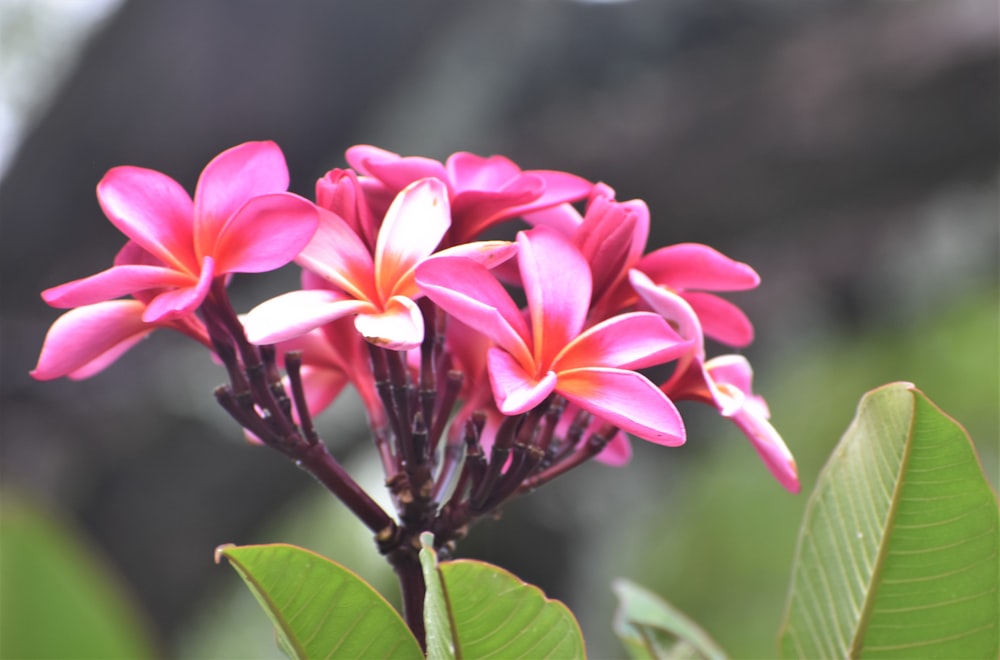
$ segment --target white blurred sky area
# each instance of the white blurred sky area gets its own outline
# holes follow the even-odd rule
[[[82,48],[91,34],[122,5],[123,0],[0,0],[0,179],[5,174],[23,138],[40,116],[64,77],[73,71]]]

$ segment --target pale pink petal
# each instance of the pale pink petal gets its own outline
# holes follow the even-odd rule
[[[517,243],[519,247],[518,264],[527,299],[532,324],[535,363],[539,365],[551,365],[557,354],[578,335],[586,318],[591,296],[591,274],[584,257],[567,239],[557,232],[547,227],[538,227],[518,234]]]
[[[800,484],[794,459],[781,437],[766,418],[754,414],[746,408],[730,418],[741,430],[751,443],[769,470],[784,488],[793,493],[799,492]]]
[[[39,380],[48,380],[69,375],[78,378],[89,377],[107,366],[133,345],[154,330],[156,326],[142,322],[142,316],[145,306],[137,300],[113,300],[80,307],[65,313],[54,322],[47,334],[36,366],[30,375]]]
[[[70,282],[44,290],[41,295],[49,305],[59,308],[71,308],[95,303],[150,289],[194,286],[197,282],[195,277],[172,269],[154,266],[116,266],[91,276]]]
[[[193,314],[205,299],[215,274],[214,267],[214,262],[211,257],[205,257],[198,282],[194,285],[167,291],[158,294],[149,301],[143,317],[143,321],[150,322],[165,321]]]
[[[718,291],[731,291],[755,288],[760,282],[759,276],[749,265],[732,260],[709,246],[698,244],[688,243],[664,247],[645,256],[637,267],[644,272],[656,283],[680,290],[695,289]]]
[[[495,401],[500,412],[506,415],[514,415],[526,412],[539,404],[555,389],[557,382],[556,374],[550,371],[537,378],[532,374],[527,373],[515,359],[504,350],[495,347],[488,350],[487,356],[488,370]]]
[[[194,198],[194,240],[198,256],[217,255],[216,243],[223,228],[233,215],[252,198],[261,195],[286,192],[289,184],[289,174],[283,153],[274,142],[247,142],[231,148],[219,154],[204,168],[197,185]]]
[[[375,311],[370,303],[347,298],[337,292],[321,289],[314,289],[289,292],[262,303],[251,310],[242,319],[247,338],[253,344],[272,344],[288,340],[301,335],[332,321],[347,315]]]
[[[383,301],[393,295],[404,295],[409,292],[399,290],[397,286],[410,270],[434,251],[451,224],[448,197],[444,183],[437,179],[422,179],[410,185],[397,195],[387,212],[378,236],[375,257],[376,286]]]
[[[179,270],[196,271],[198,267],[193,241],[193,203],[186,191],[173,179],[157,171],[136,167],[124,166],[111,169],[102,179],[97,187],[98,200],[108,219],[122,232],[165,264]]]
[[[677,332],[681,337],[692,341],[692,351],[699,357],[704,357],[703,335],[700,321],[696,313],[685,299],[676,293],[657,285],[651,281],[649,277],[639,270],[634,269],[629,272],[630,283],[642,300],[652,311],[665,319]]]
[[[308,244],[295,259],[296,263],[358,299],[370,301],[374,303],[378,301],[378,294],[375,286],[373,258],[365,244],[350,226],[340,217],[324,209],[319,209],[320,221],[316,232]]]
[[[518,251],[517,244],[509,241],[495,240],[491,241],[481,241],[461,244],[434,253],[433,257],[459,257],[471,260],[482,265],[490,270],[506,262],[516,255]]]
[[[386,303],[384,311],[359,314],[355,319],[355,327],[368,342],[391,350],[404,351],[419,347],[423,339],[424,329],[423,318],[418,306],[408,298],[395,296]]]
[[[346,160],[357,172],[377,178],[390,188],[398,191],[417,180],[430,177],[446,180],[447,176],[444,166],[439,162],[428,158],[418,157],[402,157],[392,152],[369,145],[356,145],[346,150]]]
[[[735,305],[726,300],[712,294],[697,292],[685,292],[680,295],[686,300],[697,315],[705,335],[722,343],[735,347],[743,347],[752,343],[754,336],[753,326],[744,313]]]
[[[617,432],[603,450],[595,456],[595,460],[613,467],[621,467],[627,465],[630,461],[632,457],[632,451],[631,442],[623,432]]]
[[[672,402],[650,381],[637,372],[610,368],[589,368],[558,373],[556,391],[570,401],[622,430],[654,443],[669,446],[675,446],[685,443],[685,433],[682,419]]]
[[[713,358],[705,363],[705,369],[716,383],[732,386],[744,393],[751,393],[753,372],[751,365],[744,355],[722,355]]]
[[[235,272],[252,273],[264,272],[276,269],[292,261],[310,241],[316,231],[318,222],[318,210],[313,204],[298,196],[287,193],[261,195],[248,201],[220,228],[215,245],[214,255],[218,274]]]
[[[452,257],[433,257],[419,265],[416,271],[416,279],[423,293],[445,311],[490,338],[524,365],[533,364],[528,342],[529,332],[523,316],[507,292],[485,267],[468,259]]]
[[[635,369],[664,363],[677,358],[690,351],[690,342],[681,338],[660,316],[645,312],[635,312],[614,317],[590,328],[573,340],[561,351],[552,364],[552,369],[558,372],[587,367],[607,367]]]

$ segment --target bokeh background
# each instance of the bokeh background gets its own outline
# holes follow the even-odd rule
[[[866,391],[891,380],[910,380],[968,428],[995,488],[998,470],[998,197],[1000,52],[996,1],[682,0],[655,2],[270,0],[1,0],[0,5],[0,168],[0,432],[2,439],[1,655],[13,657],[13,631],[59,637],[111,602],[125,602],[135,650],[163,657],[279,657],[268,623],[233,572],[211,561],[219,543],[297,542],[350,565],[394,599],[396,586],[362,527],[281,456],[247,446],[210,394],[225,376],[199,348],[161,332],[93,380],[35,383],[28,377],[47,327],[59,314],[40,301],[39,290],[104,269],[123,242],[95,203],[94,186],[109,167],[131,163],[167,172],[191,190],[203,165],[217,152],[248,139],[274,139],[285,150],[296,192],[310,196],[313,184],[355,142],[442,159],[455,150],[506,154],[524,167],[569,170],[616,187],[620,199],[643,197],[653,212],[651,248],[682,241],[706,242],[759,270],[763,287],[733,297],[755,321],[758,340],[747,350],[776,424],[797,456],[806,492]],[[805,495],[789,496],[773,481],[736,429],[707,409],[684,406],[690,440],[682,449],[636,445],[636,460],[620,471],[591,464],[507,508],[502,519],[477,525],[460,553],[499,563],[566,602],[578,614],[593,657],[622,655],[611,633],[612,579],[621,575],[647,585],[690,613],[735,657],[772,656]],[[349,395],[321,421],[334,452],[379,488],[357,403]],[[101,602],[74,601],[69,577],[41,596],[41,575],[58,575],[58,547],[85,554],[115,586]],[[295,285],[289,271],[234,283],[242,309]],[[10,624],[35,599],[52,614],[44,619]],[[63,619],[57,601],[73,605]]]

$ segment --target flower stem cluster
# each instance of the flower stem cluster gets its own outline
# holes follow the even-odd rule
[[[42,292],[49,305],[70,309],[52,325],[33,374],[38,379],[94,376],[158,327],[176,329],[208,347],[227,370],[229,383],[215,390],[217,400],[254,442],[276,449],[316,478],[366,525],[399,575],[408,623],[422,640],[423,583],[417,558],[420,533],[433,531],[438,549],[449,552],[477,518],[494,515],[505,503],[592,459],[621,466],[631,457],[627,434],[664,446],[680,446],[687,437],[674,401],[691,398],[714,406],[745,433],[774,476],[790,491],[799,489],[793,458],[772,426],[764,399],[752,394],[750,364],[738,354],[707,359],[704,337],[739,348],[752,341],[753,327],[739,309],[714,293],[754,288],[760,280],[752,269],[703,245],[681,244],[645,253],[650,214],[641,200],[618,202],[612,189],[563,172],[521,169],[506,158],[457,153],[443,163],[359,145],[346,152],[351,169],[333,169],[317,182],[315,202],[290,194],[284,157],[272,142],[242,144],[217,156],[203,171],[193,198],[168,176],[138,167],[114,168],[98,186],[98,198],[109,219],[129,238],[110,270]],[[396,512],[385,512],[329,452],[312,421],[350,384],[359,392]],[[302,268],[302,286],[238,316],[226,293],[231,274],[270,271],[294,261]],[[515,218],[528,223],[512,241],[479,240],[484,231]],[[642,369],[673,363],[673,373],[662,383],[651,382]]]

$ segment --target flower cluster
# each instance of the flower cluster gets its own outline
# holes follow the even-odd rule
[[[342,499],[374,532],[383,552],[411,551],[416,534],[430,529],[442,547],[461,537],[470,522],[593,457],[615,466],[627,462],[631,451],[626,434],[671,447],[685,442],[685,428],[673,401],[688,399],[713,405],[743,431],[776,479],[791,492],[799,487],[793,458],[769,422],[765,401],[752,392],[750,363],[737,354],[707,359],[705,337],[738,348],[752,341],[753,328],[741,310],[715,293],[746,290],[760,283],[753,269],[701,244],[680,244],[645,253],[650,213],[642,201],[617,201],[613,189],[564,172],[521,169],[507,158],[455,153],[443,163],[360,145],[347,150],[348,169],[333,169],[316,183],[315,203],[287,192],[288,172],[281,150],[273,142],[245,143],[220,154],[204,169],[192,199],[171,177],[138,167],[114,167],[97,186],[98,199],[109,220],[129,238],[109,270],[42,292],[49,305],[70,309],[51,326],[33,374],[37,379],[92,377],[157,327],[173,328],[204,344],[228,370],[229,384],[215,391],[219,402],[255,439],[288,455]],[[350,384],[361,394],[398,516],[388,516],[344,471],[316,435],[312,420]],[[295,261],[302,269],[302,288],[262,303],[242,316],[234,311],[225,292],[231,274],[267,272]],[[521,228],[512,241],[482,239],[484,231],[515,219]],[[667,364],[669,376],[658,384],[640,370]]]

